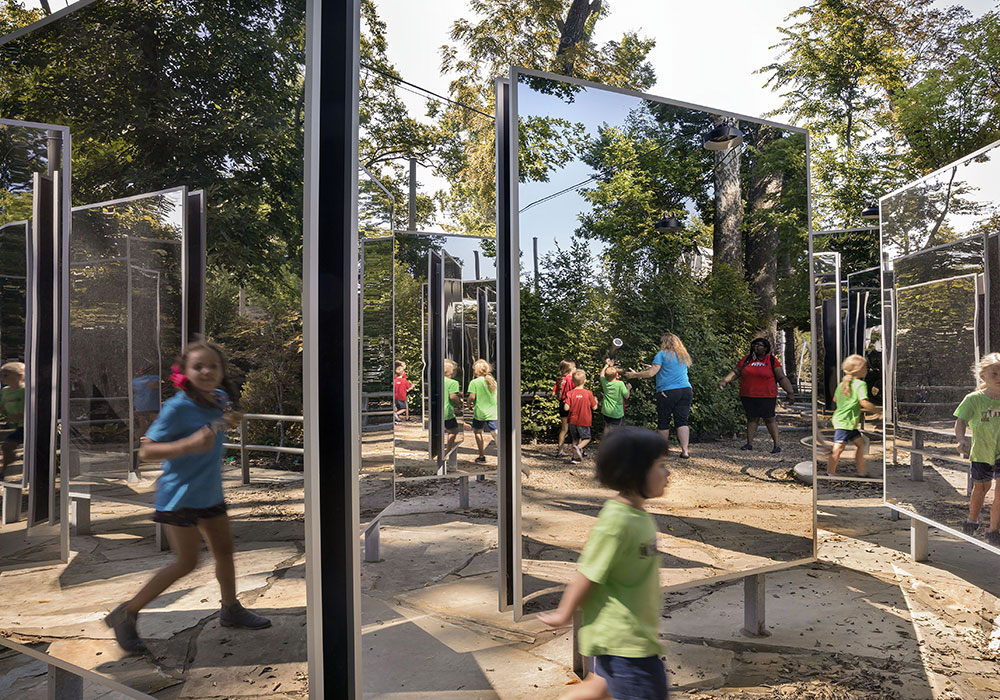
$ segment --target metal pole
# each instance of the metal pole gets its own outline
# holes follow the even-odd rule
[[[408,205],[409,209],[408,224],[408,230],[412,231],[416,231],[416,218],[417,180],[416,176],[417,168],[417,162],[416,158],[409,158],[409,200]]]
[[[477,249],[474,253],[474,263],[475,279],[477,280],[481,279],[480,270],[480,259],[479,252]]]
[[[765,624],[765,574],[757,574],[744,577],[744,591],[745,601],[743,633],[749,636],[758,637],[768,635]]]
[[[533,237],[533,278],[536,294],[538,291],[539,276],[538,253],[538,237]]]
[[[247,442],[247,432],[246,430],[247,420],[244,415],[240,420],[239,431],[241,468],[242,474],[242,482],[245,486],[250,483],[250,477],[248,459],[248,451],[246,446]]]
[[[133,289],[131,251],[131,236],[125,235],[126,255],[126,270],[127,280],[126,293],[127,297],[126,310],[127,384],[129,440],[129,471],[127,477],[129,484],[139,481],[138,456],[135,447],[135,419],[133,382],[134,374],[133,337]]]
[[[83,678],[55,665],[49,664],[47,672],[47,695],[49,700],[83,700]]]

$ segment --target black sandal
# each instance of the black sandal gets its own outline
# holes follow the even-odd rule
[[[741,446],[740,450],[752,450],[753,448],[752,444],[748,442],[742,446]]]

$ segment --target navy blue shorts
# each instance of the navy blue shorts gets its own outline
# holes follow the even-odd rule
[[[1000,479],[1000,459],[995,464],[991,465],[989,463],[977,462],[971,462],[970,469],[971,480],[975,483],[987,483],[996,479]]]
[[[217,517],[227,513],[227,507],[224,502],[205,508],[184,508],[174,511],[155,511],[152,520],[157,523],[172,525],[180,527],[196,527],[199,521]]]
[[[5,442],[23,443],[24,439],[24,430],[23,426],[15,428],[9,435],[7,435],[4,439]]]
[[[848,444],[861,437],[861,433],[857,430],[835,429],[833,442],[836,443]]]
[[[576,442],[582,440],[591,440],[591,426],[579,426],[570,424],[570,435],[573,441]]]
[[[481,420],[473,419],[472,424],[473,430],[479,431],[484,429],[489,431],[496,432],[498,428],[497,421],[495,420]]]
[[[445,428],[449,431],[457,431],[459,428],[458,422],[456,418],[451,418],[449,419],[445,419],[444,424]]]
[[[615,418],[607,416],[604,416],[604,421],[606,426],[618,426],[622,424],[624,418]]]
[[[407,407],[407,400],[394,400],[395,408],[398,410],[405,410]]]
[[[599,655],[594,659],[594,672],[606,681],[609,694],[617,700],[665,700],[668,696],[668,687],[665,667],[658,655],[641,658],[630,658],[606,655]]]

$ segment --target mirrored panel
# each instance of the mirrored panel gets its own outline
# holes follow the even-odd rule
[[[818,445],[813,457],[819,480],[834,481],[823,488],[835,490],[849,481],[860,479],[881,483],[884,433],[882,406],[884,399],[882,376],[883,334],[880,295],[879,269],[871,266],[878,261],[878,229],[873,227],[832,231],[820,231],[811,233],[814,305],[812,316],[815,327],[815,348],[818,379],[814,386],[816,405],[813,440]]]
[[[993,472],[982,467],[999,457],[990,438],[990,424],[1000,407],[1000,388],[992,391],[982,372],[1000,346],[997,305],[1000,298],[1000,248],[997,231],[1000,218],[998,143],[885,197],[881,202],[884,277],[891,285],[892,333],[888,334],[887,383],[893,406],[891,452],[887,460],[886,499],[891,505],[915,514],[978,543],[1000,545],[997,534],[990,535],[988,505],[981,507],[986,484],[993,482]]]
[[[70,558],[62,566],[24,571],[20,586],[4,580],[0,588],[0,609],[7,611],[0,631],[16,641],[44,642],[49,655],[117,680],[142,693],[174,692],[192,698],[240,695],[252,674],[267,666],[267,692],[307,693],[303,479],[298,424],[302,422],[301,249],[302,235],[305,5],[279,0],[215,8],[197,3],[134,5],[96,0],[53,15],[47,23],[0,45],[3,117],[73,125],[73,237],[65,239],[61,263],[64,318],[62,472],[72,476],[71,497],[60,505],[73,516]],[[199,564],[138,612],[138,633],[152,653],[130,657],[116,642],[105,616],[136,595],[157,571],[204,550],[203,538],[189,538],[181,554],[169,551],[173,524],[153,512],[156,494],[165,494],[160,513],[176,514],[187,507],[210,507],[219,537],[222,581],[217,580],[211,553],[199,554]],[[202,328],[228,355],[228,395],[247,416],[225,437],[214,413],[180,427],[166,406],[178,398],[170,370],[186,340]],[[213,422],[218,431],[203,470],[186,473],[180,465],[135,458],[141,436],[183,439]],[[220,621],[220,600],[230,603],[234,592],[242,604],[272,621],[269,628],[241,631],[237,639]],[[236,591],[225,580],[227,552],[232,552]],[[45,74],[46,89],[37,89],[37,76]]]
[[[395,387],[397,415],[395,456],[397,481],[419,491],[414,484],[431,477],[462,479],[461,489],[467,489],[468,477],[496,473],[496,409],[498,398],[496,371],[496,271],[494,239],[400,231],[396,233]]]
[[[601,439],[617,422],[616,401],[604,402],[611,382],[625,379],[624,423],[657,428],[660,403],[673,441],[669,463],[672,474],[665,496],[644,505],[657,522],[662,585],[680,588],[716,578],[809,559],[813,554],[812,490],[789,475],[795,454],[808,455],[806,445],[781,443],[791,463],[783,470],[744,450],[729,436],[747,427],[736,391],[720,392],[718,383],[748,352],[757,316],[743,281],[742,225],[766,242],[786,235],[804,242],[808,208],[805,180],[806,137],[799,130],[516,69],[514,73],[519,168],[516,213],[520,261],[520,446],[511,473],[523,464],[532,473],[521,477],[524,611],[529,612],[554,607],[605,501],[615,494],[596,481],[594,457]],[[584,429],[561,434],[575,418],[566,415],[562,382],[590,391],[599,406],[578,416]],[[678,385],[656,378],[656,362],[677,364]],[[780,420],[797,425],[799,438],[808,435],[808,419],[783,408]],[[710,140],[728,125],[742,132],[742,143],[721,144]],[[678,338],[688,359],[664,347]],[[676,411],[666,409],[673,390],[679,396]],[[775,356],[784,358],[771,331]],[[689,446],[691,459],[677,458]]]
[[[55,285],[57,268],[54,254],[61,240],[62,224],[68,204],[68,172],[63,144],[69,137],[67,128],[0,120],[0,367],[0,406],[2,453],[0,468],[4,505],[0,528],[0,569],[16,570],[65,557],[65,533],[61,531],[59,482],[56,469],[55,434],[56,419],[54,347],[58,297]]]
[[[139,498],[152,484],[140,484],[142,467],[138,457],[139,441],[154,420],[163,402],[177,391],[169,379],[172,366],[180,355],[183,339],[184,278],[183,271],[187,193],[185,187],[144,196],[74,208],[69,267],[70,332],[67,339],[69,359],[69,472],[76,482],[89,483]],[[158,463],[145,465],[147,471],[158,472]]]

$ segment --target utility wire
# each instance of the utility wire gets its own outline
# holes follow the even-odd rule
[[[366,69],[384,76],[392,80],[419,90],[430,95],[439,100],[464,108],[493,120],[494,116],[457,101],[451,99],[403,79],[398,76],[374,67],[366,63],[362,62],[360,65]]]

